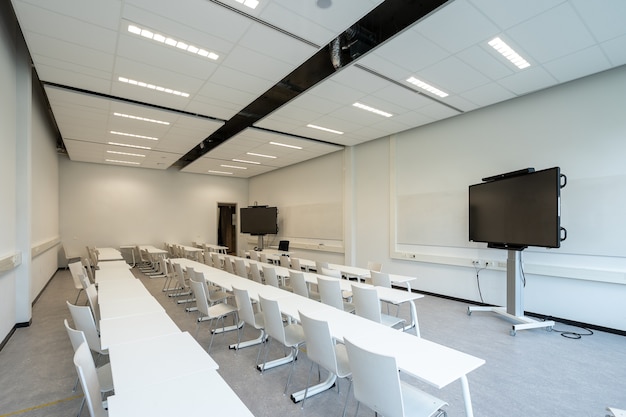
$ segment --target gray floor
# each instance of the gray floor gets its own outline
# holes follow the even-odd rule
[[[484,417],[567,416],[603,417],[607,405],[626,409],[626,339],[621,336],[599,332],[577,339],[564,338],[557,331],[534,330],[519,332],[514,338],[508,334],[508,322],[487,313],[476,313],[467,317],[465,304],[429,296],[417,302],[422,337],[485,359],[486,364],[468,376],[475,415]],[[76,294],[68,271],[58,271],[33,308],[33,322],[30,327],[18,329],[0,353],[0,417],[70,416],[76,415],[81,399],[80,390],[72,392],[76,374],[71,360],[72,350],[63,325],[63,319],[69,316],[64,300],[74,301]],[[345,380],[340,382],[341,394],[334,389],[307,400],[304,410],[282,394],[288,371],[287,365],[269,371],[262,375],[253,368],[258,349],[254,347],[235,351],[227,349],[236,339],[236,334],[232,332],[215,338],[211,354],[220,366],[220,373],[243,400],[255,416],[337,416],[341,414],[347,388]],[[135,271],[182,329],[195,333],[194,318],[161,292],[162,279],[149,279]],[[440,391],[406,377],[410,382],[448,402],[448,416],[464,416],[460,382],[455,382]],[[310,364],[304,351],[297,362],[290,392],[304,387]],[[204,346],[208,346],[209,336],[207,328],[203,326],[197,339]],[[274,343],[269,357],[278,357],[283,351]],[[555,330],[573,330],[585,334],[584,330],[557,324]],[[349,398],[349,415],[354,415],[355,408],[354,399]],[[372,416],[373,412],[362,407],[358,416]],[[247,328],[244,337],[252,338],[257,334]],[[175,365],[175,357],[162,359]],[[409,309],[403,309],[400,314],[407,315]],[[207,416],[211,404],[207,401]]]

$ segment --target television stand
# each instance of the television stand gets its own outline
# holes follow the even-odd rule
[[[523,285],[520,272],[521,260],[521,250],[508,250],[507,265],[507,306],[506,310],[502,307],[474,306],[469,306],[467,310],[468,315],[475,311],[486,311],[495,313],[507,320],[513,323],[510,332],[510,336],[515,336],[518,330],[524,330],[538,328],[546,328],[546,330],[551,331],[556,322],[550,320],[544,321],[538,321],[528,317],[524,316],[523,301]]]

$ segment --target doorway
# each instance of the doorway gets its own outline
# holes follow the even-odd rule
[[[221,246],[227,246],[229,254],[237,254],[237,232],[236,228],[237,220],[236,222],[237,205],[234,203],[218,203],[218,235],[217,244]]]

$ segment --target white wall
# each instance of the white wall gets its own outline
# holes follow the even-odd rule
[[[620,302],[626,295],[626,252],[620,242],[626,226],[622,212],[626,202],[626,167],[624,163],[626,123],[623,113],[626,103],[626,68],[619,68],[541,92],[355,147],[352,172],[354,190],[343,194],[353,205],[351,221],[354,234],[346,236],[345,246],[355,245],[355,265],[365,266],[368,260],[382,261],[387,272],[418,276],[415,287],[421,290],[477,301],[479,297],[472,259],[492,260],[497,267],[480,272],[480,281],[485,303],[506,304],[505,270],[497,265],[506,260],[506,252],[467,242],[467,187],[487,176],[531,166],[540,169],[559,165],[570,181],[562,193],[562,224],[570,234],[559,250],[529,248],[524,253],[526,279],[525,310],[626,331],[626,307]],[[344,160],[326,158],[327,169],[338,177],[317,181],[318,167],[304,165],[255,178],[250,183],[250,196],[282,187],[281,181],[288,176],[291,183],[312,184],[318,193],[320,186],[335,196],[346,175],[337,171],[345,166]],[[283,205],[299,205],[302,195],[287,188],[282,200]],[[396,224],[416,229],[399,242]],[[327,255],[317,251],[318,257]]]
[[[5,19],[0,17],[0,69],[0,85],[4,86],[0,99],[0,129],[0,179],[0,259],[14,254],[16,250],[16,212],[17,208],[16,199],[16,111],[15,105],[16,101],[16,78],[15,25],[5,24]],[[4,272],[0,272],[0,343],[14,326],[16,320],[15,279],[15,270],[11,270]],[[3,16],[7,9],[6,5],[0,9]]]
[[[191,245],[191,241],[202,241],[208,243],[217,243],[218,210],[217,203],[235,203],[239,206],[247,205],[248,189],[247,180],[183,173],[173,170],[165,171],[73,162],[63,156],[60,161],[60,224],[61,236],[68,253],[86,254],[85,246],[108,247],[117,247],[123,245],[151,244],[161,248],[165,242]],[[242,242],[244,235],[239,235],[238,242]]]

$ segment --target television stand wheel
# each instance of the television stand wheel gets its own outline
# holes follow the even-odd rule
[[[509,331],[511,332],[509,332],[511,336],[516,336],[516,331],[514,328]]]
[[[467,311],[467,315],[470,316],[471,316],[472,312],[469,306],[468,305]]]

